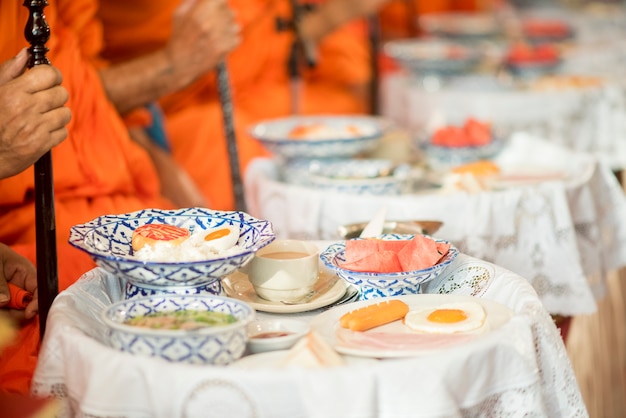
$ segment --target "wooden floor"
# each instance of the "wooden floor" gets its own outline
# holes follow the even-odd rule
[[[567,343],[567,347],[578,381],[580,388],[591,418],[619,418],[626,417],[626,268],[614,274],[609,278],[609,288],[607,298],[599,302],[599,310],[595,315],[575,317],[571,326]]]
[[[619,418],[626,417],[626,268],[614,273],[609,276],[609,287],[606,298],[599,302],[598,312],[593,315],[575,317],[572,323],[567,343],[567,349],[575,371],[581,391],[589,412],[590,418]]]

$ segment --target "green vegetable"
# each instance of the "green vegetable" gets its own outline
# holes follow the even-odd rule
[[[125,324],[156,329],[168,329],[172,330],[185,329],[192,329],[204,327],[209,327],[224,326],[238,321],[233,315],[226,313],[211,311],[189,310],[181,310],[172,312],[156,312],[149,314],[135,317],[125,321]]]

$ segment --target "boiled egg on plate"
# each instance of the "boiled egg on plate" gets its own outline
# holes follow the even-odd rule
[[[485,326],[486,314],[484,309],[479,303],[473,302],[459,302],[457,303],[449,303],[427,308],[411,310],[404,318],[405,325],[414,331],[425,333],[450,334],[483,331]]]
[[[203,238],[202,242],[217,251],[224,251],[229,249],[236,245],[240,235],[240,230],[238,226],[232,225],[225,225],[203,231],[202,232]]]

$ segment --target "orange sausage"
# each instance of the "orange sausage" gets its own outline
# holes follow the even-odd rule
[[[353,331],[364,331],[401,319],[409,312],[409,306],[405,303],[399,300],[390,300],[366,306],[344,314],[340,319],[340,326],[347,328]]]

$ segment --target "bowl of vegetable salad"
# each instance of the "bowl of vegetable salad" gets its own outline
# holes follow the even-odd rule
[[[180,295],[166,294],[123,300],[112,304],[102,311],[101,318],[107,327],[107,340],[110,347],[132,354],[159,357],[167,361],[200,364],[226,365],[240,358],[244,353],[248,339],[246,327],[255,317],[255,310],[246,303],[236,299],[207,294]]]

